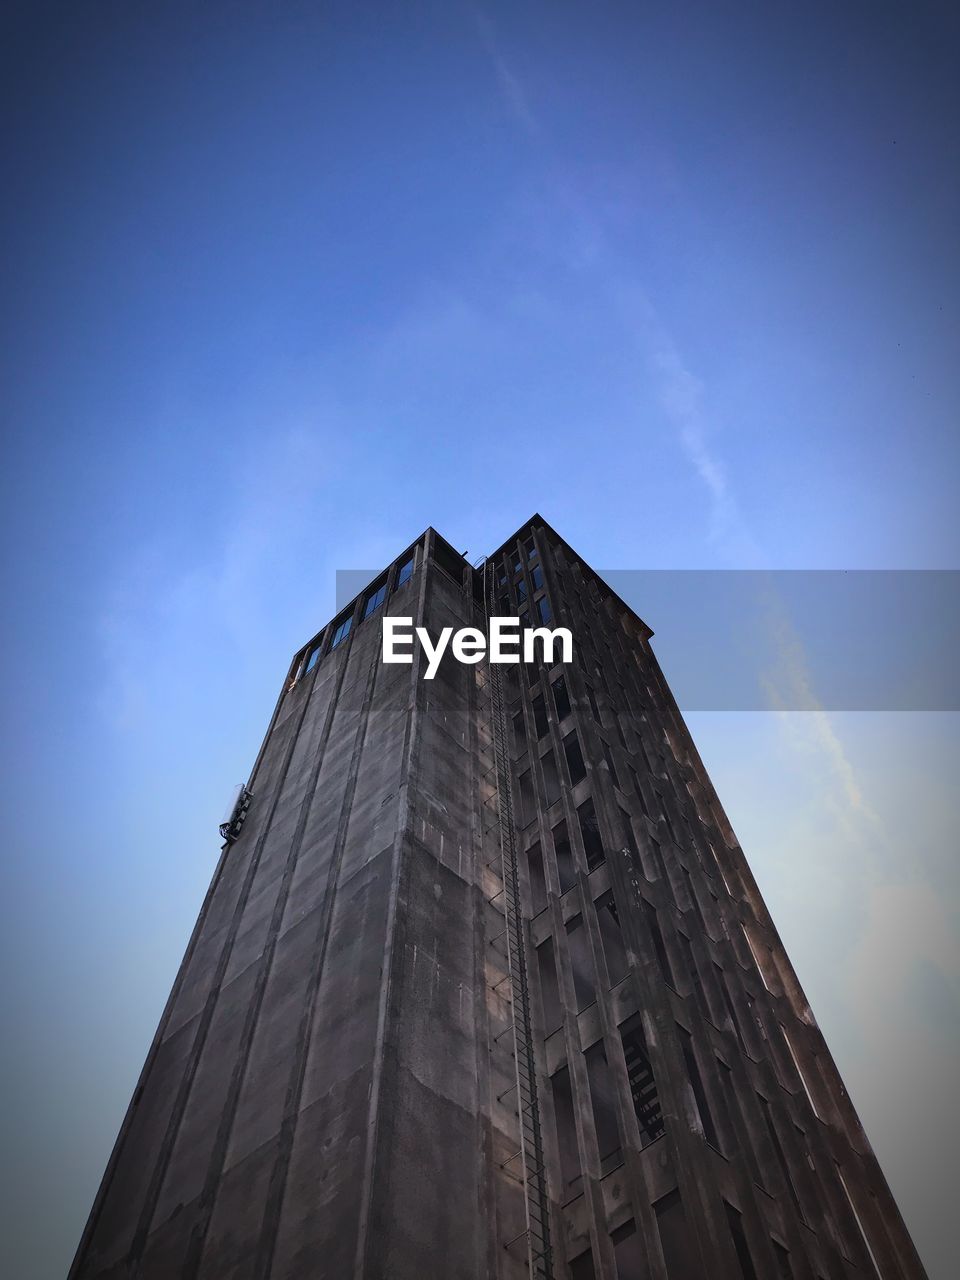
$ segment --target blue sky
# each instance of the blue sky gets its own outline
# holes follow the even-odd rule
[[[554,4],[8,4],[3,13],[3,404],[5,877],[3,1089],[5,1269],[25,1280],[64,1273],[216,858],[220,809],[254,757],[290,654],[334,612],[335,569],[385,564],[429,523],[473,557],[495,546],[536,508],[597,568],[956,568],[959,120],[957,16],[945,5]],[[948,1275],[947,1177],[956,1179],[957,903],[955,822],[956,718],[945,714],[830,713],[812,692],[807,713],[692,713],[689,721],[933,1277]]]

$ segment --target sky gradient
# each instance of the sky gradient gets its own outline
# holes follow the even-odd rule
[[[64,1276],[218,854],[216,827],[231,787],[249,772],[291,654],[334,613],[335,570],[387,564],[429,523],[474,559],[538,511],[597,569],[951,569],[957,567],[960,108],[958,16],[946,5],[574,4],[7,4],[0,19],[3,111],[2,468],[5,779],[0,1272],[28,1280]],[[812,684],[807,711],[694,711],[687,719],[933,1280],[953,1274],[952,1190],[958,1175],[957,715],[829,709]]]

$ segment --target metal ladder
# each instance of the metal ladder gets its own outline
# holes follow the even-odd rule
[[[506,739],[504,698],[499,664],[487,663],[494,762],[493,776],[496,789],[506,937],[520,1136],[519,1157],[523,1171],[526,1230],[504,1247],[508,1247],[526,1235],[529,1271],[532,1280],[553,1280],[553,1270],[549,1228],[549,1209],[530,1011],[530,1001],[512,804],[510,763]],[[494,565],[488,562],[484,570],[486,577],[484,597],[487,621],[494,610],[495,590]]]

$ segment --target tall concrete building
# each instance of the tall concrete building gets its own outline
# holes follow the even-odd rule
[[[740,849],[653,655],[650,630],[538,515],[476,569],[430,529],[295,656],[250,779],[223,827],[223,851],[70,1272],[78,1280],[307,1280],[522,1280],[690,1280],[694,1277],[829,1280],[921,1278],[922,1267]],[[383,664],[381,616],[407,616],[430,631],[481,625],[489,612],[571,628],[571,664],[465,665],[448,654],[430,681],[419,649],[411,666]]]

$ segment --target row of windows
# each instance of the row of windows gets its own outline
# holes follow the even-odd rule
[[[334,620],[308,650],[293,676],[292,683],[312,671],[323,654],[336,648],[346,640],[351,631],[355,614],[355,607],[351,606],[350,610]],[[366,620],[380,609],[387,598],[390,575],[390,570],[361,597],[360,621]],[[412,576],[415,565],[415,550],[396,568],[392,591],[398,591]],[[329,647],[325,649],[324,640],[329,633],[330,637]]]
[[[701,1280],[703,1272],[695,1251],[679,1191],[673,1190],[653,1205],[659,1241],[668,1280]],[[649,1273],[645,1247],[633,1218],[611,1233],[610,1239],[613,1246],[617,1280],[644,1280]],[[757,1280],[757,1272],[748,1246],[740,1212],[724,1200],[724,1211],[743,1280]],[[589,1248],[570,1261],[571,1280],[595,1280],[596,1274],[592,1252]],[[794,1275],[789,1250],[774,1237],[769,1238],[780,1280],[791,1280]]]
[[[725,1155],[742,1152],[754,1183],[765,1185],[728,1065],[717,1052],[713,1066],[713,1103],[700,1070],[690,1031],[677,1023],[681,1055],[691,1087],[705,1140]],[[655,1080],[638,1023],[624,1024],[632,1039],[623,1045],[642,1146],[662,1133],[662,1119]],[[606,1060],[594,1061],[603,1049],[595,1047],[595,1053],[588,1049],[588,1071],[602,1174],[619,1162],[620,1150],[616,1127],[612,1086],[605,1076]],[[593,1004],[597,995],[593,959],[581,912],[566,922],[564,935],[578,1013]],[[628,973],[629,961],[612,892],[608,891],[594,902],[609,986],[616,986]],[[544,1036],[549,1036],[562,1025],[564,1005],[561,995],[554,939],[549,937],[536,948]],[[758,1112],[784,1188],[801,1222],[810,1221],[768,1099],[757,1092]],[[572,1125],[564,1129],[568,1113],[572,1116],[572,1098],[567,1102],[568,1076],[556,1073],[555,1110],[565,1185],[571,1185],[580,1179],[579,1157]],[[673,972],[654,905],[643,899],[644,917],[664,979],[673,982]],[[810,1171],[817,1172],[803,1129],[794,1123],[793,1129],[797,1147]],[[739,1023],[721,967],[715,964],[719,984],[742,1045]],[[678,931],[678,937],[687,945],[692,971],[697,972],[689,937]],[[839,1244],[843,1243],[832,1223],[830,1228]],[[722,1126],[716,1117],[716,1107],[722,1111]]]
[[[650,838],[651,849],[644,851],[643,870],[646,879],[663,881],[675,903],[681,888],[688,908],[695,912],[704,935],[716,937],[706,925],[694,880],[688,867],[678,861],[679,882],[668,876],[659,842]],[[566,941],[578,1009],[584,1009],[594,998],[592,957],[581,915],[576,916],[566,924]],[[756,1035],[764,1042],[768,1038],[755,997],[747,992],[747,1018],[735,1011],[723,968],[714,962],[721,998],[731,1026],[746,1053],[745,1037],[749,1038],[757,1058]],[[689,1032],[681,1030],[681,1052],[707,1140],[719,1148],[720,1140],[710,1103],[696,1061]],[[545,1027],[548,1033],[560,1022],[561,1012],[552,939],[538,948],[544,1004]],[[611,895],[595,904],[611,983],[617,982],[622,972],[611,956],[622,942]],[[785,1190],[802,1218],[801,1201],[772,1118],[768,1101],[759,1095],[771,1151],[782,1174]],[[690,976],[691,993],[701,1014],[714,1024],[690,937],[679,928],[674,935]],[[559,823],[552,831],[561,893],[577,881],[565,823]],[[665,980],[675,987],[674,969],[653,904],[647,903],[646,912],[651,942]],[[676,787],[665,751],[653,748],[655,760],[645,739],[651,724],[643,712],[635,733],[650,772],[656,772],[656,765],[665,770],[663,782]],[[538,840],[528,853],[534,914],[547,902],[542,851]],[[749,953],[764,985],[774,991],[765,961],[771,961],[773,978],[779,977],[776,959],[768,945],[756,944],[742,924]],[[550,732],[544,694],[537,693],[531,702],[533,727],[539,742]],[[566,680],[562,676],[551,688],[559,722],[570,713]],[[791,1062],[815,1112],[814,1098],[786,1029],[780,1026]],[[682,847],[674,821],[665,807],[663,793],[655,789],[669,838],[679,851]],[[706,819],[687,773],[685,777],[686,793],[700,823],[709,825],[712,818],[708,808]],[[737,901],[712,841],[705,840],[726,894]],[[632,763],[627,765],[643,815],[650,819],[646,798]],[[587,854],[590,869],[604,859],[603,847],[596,815],[593,811],[594,848],[599,850],[597,862]],[[602,750],[615,787],[622,787],[610,746],[602,741]],[[664,742],[681,769],[691,767],[682,760],[683,751],[664,729]],[[782,1246],[775,1244],[778,1272],[789,1276],[789,1254]],[[594,719],[603,726],[603,717],[591,684],[584,683]],[[633,852],[640,861],[630,815],[621,808],[621,816]],[[622,749],[628,756],[632,753],[619,716],[611,717]],[[513,722],[519,751],[525,743],[523,715],[518,714]],[[717,895],[709,891],[722,934],[729,937]],[[551,752],[543,773],[548,796],[553,793],[547,780],[556,773]],[[698,840],[689,839],[703,873],[710,879],[712,871],[703,864]],[[606,1143],[601,1140],[597,1127],[602,1165],[610,1156]],[[730,1080],[730,1069],[718,1059],[720,1080]],[[651,706],[658,700],[648,683],[642,687]],[[689,818],[680,804],[680,816],[687,828],[685,835],[692,837]],[[611,693],[601,667],[596,674],[610,697]],[[754,1274],[748,1261],[740,1260],[746,1277]],[[756,1158],[750,1148],[749,1159],[756,1170]],[[584,820],[579,822],[585,850]],[[641,683],[642,672],[633,671],[634,678]],[[627,691],[621,688],[622,702],[627,703]],[[526,599],[525,587],[517,599]],[[527,779],[527,786],[532,790],[532,778]],[[742,994],[735,983],[736,998]],[[565,704],[557,704],[558,694]],[[806,1161],[813,1164],[808,1151]],[[517,562],[516,573],[523,567]]]
[[[502,561],[497,577],[497,587],[503,587],[508,583],[510,576],[522,573],[525,561],[530,564],[537,559],[537,552],[534,538],[530,536],[522,542],[519,549],[507,556],[505,561]]]
[[[635,1013],[617,1028],[642,1148],[664,1134],[664,1118],[640,1015]],[[584,1051],[584,1056],[601,1177],[622,1163],[615,1086],[602,1040]],[[575,1120],[575,1107],[569,1067],[563,1066],[550,1077],[561,1175],[565,1196],[579,1194],[582,1176]],[[701,1120],[704,1138],[718,1150],[722,1149],[689,1032],[677,1023],[681,1054]],[[660,1231],[668,1277],[672,1280],[701,1275],[691,1255],[685,1253],[678,1234],[670,1230],[666,1239]],[[725,1204],[733,1245],[745,1280],[756,1280],[757,1274],[738,1210]],[[635,1271],[632,1246],[621,1250],[618,1246],[632,1235],[633,1223],[613,1234],[618,1277],[646,1276],[642,1256],[635,1259],[640,1269]],[[735,1118],[739,1110],[728,1066],[717,1057],[717,1065],[729,1091],[730,1113],[724,1117],[727,1133],[738,1134],[741,1130]],[[767,1099],[758,1093],[757,1098],[789,1187],[793,1185]],[[788,1249],[772,1239],[773,1251],[779,1275],[793,1276]],[[662,1212],[679,1204],[677,1191],[654,1206],[660,1227]],[[586,1269],[589,1251],[575,1259],[572,1274],[593,1274]],[[794,1204],[803,1219],[794,1186]],[[751,1165],[755,1171],[757,1163],[751,1152]]]

